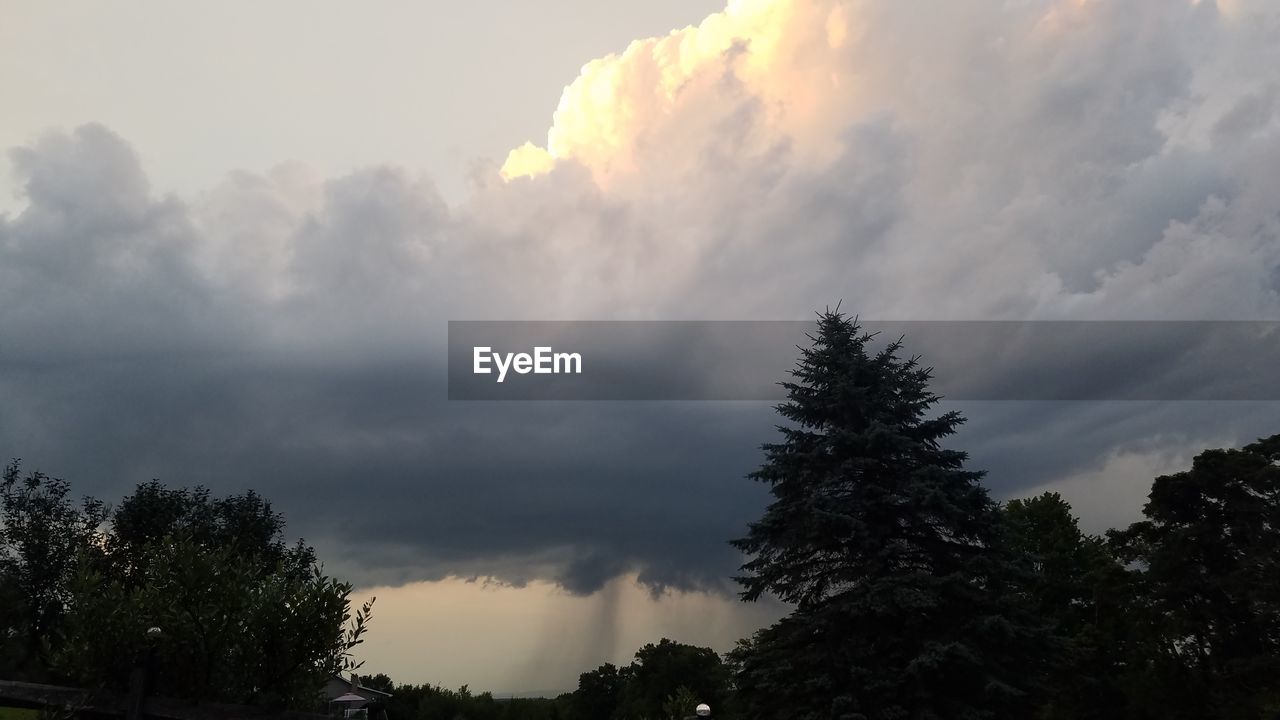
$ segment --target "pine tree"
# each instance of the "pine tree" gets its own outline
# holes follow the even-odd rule
[[[964,420],[956,411],[928,417],[939,397],[928,390],[932,370],[900,356],[901,339],[874,353],[868,348],[874,337],[837,310],[819,313],[818,329],[784,386],[789,398],[776,409],[790,423],[778,427],[782,441],[764,446],[765,462],[751,478],[769,484],[774,501],[735,546],[749,556],[740,578],[743,599],[752,602],[768,592],[795,606],[794,614],[741,645],[734,659],[741,669],[737,681],[750,716],[804,718],[1026,718],[1035,693],[1036,660],[1049,651],[1045,626],[1028,613],[1008,582],[1016,570],[1001,553],[999,509],[979,483],[983,473],[965,469],[966,454],[940,445]]]

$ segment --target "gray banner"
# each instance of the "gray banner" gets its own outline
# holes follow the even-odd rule
[[[902,336],[904,356],[921,355],[921,365],[934,367],[934,392],[954,400],[1280,400],[1280,322],[1247,321],[1163,322],[1139,321],[861,321],[865,331],[876,333],[873,349]],[[452,400],[742,400],[777,401],[785,395],[777,383],[786,379],[817,323],[788,321],[450,321],[448,343],[448,389]]]

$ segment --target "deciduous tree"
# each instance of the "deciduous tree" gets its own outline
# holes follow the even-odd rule
[[[1144,669],[1153,682],[1143,701],[1167,708],[1166,717],[1225,718],[1270,717],[1280,710],[1280,434],[1237,449],[1206,450],[1195,458],[1190,470],[1156,478],[1144,510],[1145,519],[1112,536],[1121,556],[1134,565],[1150,642]]]
[[[19,462],[15,461],[6,467],[0,480],[0,657],[0,667],[8,664],[11,671],[25,677],[41,679],[45,676],[43,654],[48,640],[57,632],[71,598],[71,584],[77,559],[99,555],[98,530],[106,515],[106,507],[99,501],[88,497],[79,503],[72,500],[69,483],[37,471],[22,475]]]

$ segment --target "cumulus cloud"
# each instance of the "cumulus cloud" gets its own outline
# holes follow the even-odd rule
[[[897,3],[743,0],[699,24],[588,63],[564,92],[545,143],[520,147],[460,204],[444,203],[429,180],[392,166],[321,179],[300,165],[234,174],[196,198],[157,197],[128,142],[97,125],[52,134],[11,154],[27,204],[0,226],[0,447],[108,497],[150,476],[226,489],[253,486],[276,498],[298,529],[369,583],[488,574],[515,583],[549,578],[580,594],[633,572],[650,587],[719,587],[737,560],[726,544],[764,504],[763,492],[744,479],[771,433],[769,409],[755,405],[463,404],[444,401],[444,330],[448,319],[791,319],[838,300],[865,317],[892,319],[1280,319],[1280,56],[1280,12],[1267,2],[949,2],[925,12]],[[966,405],[974,421],[960,439],[1003,495],[1074,478],[1140,484],[1128,456],[1178,457],[1173,449],[1274,433],[1278,413],[1272,404],[1048,403]]]
[[[633,44],[622,53],[589,63],[563,94],[542,156],[526,145],[507,158],[506,174],[540,176],[559,165],[582,164],[599,185],[673,218],[672,227],[713,215],[719,223],[696,239],[702,250],[681,249],[699,260],[727,261],[725,245],[733,242],[736,262],[764,254],[771,269],[803,263],[814,246],[845,263],[833,278],[812,270],[805,288],[837,289],[867,312],[916,317],[1275,317],[1275,208],[1252,194],[1266,195],[1275,151],[1274,72],[1276,50],[1262,29],[1276,27],[1275,10],[1262,4],[1233,3],[1229,14],[1211,3],[1139,3],[1124,8],[1098,2],[950,3],[927,13],[886,3],[737,2],[699,25]],[[1208,302],[1186,288],[1232,284],[1228,296]],[[691,217],[682,217],[690,187],[699,187]],[[1214,241],[1215,229],[1232,220],[1241,224]],[[916,280],[909,289],[891,286],[906,276]],[[1249,273],[1248,290],[1235,286]]]

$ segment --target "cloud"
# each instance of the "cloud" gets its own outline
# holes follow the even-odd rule
[[[655,588],[722,588],[737,559],[727,544],[764,505],[764,490],[743,479],[771,434],[772,414],[762,405],[450,403],[444,399],[444,332],[447,319],[801,319],[835,301],[871,319],[1280,319],[1280,114],[1276,8],[1240,0],[1225,10],[1210,2],[953,2],[925,14],[902,4],[816,1],[735,3],[700,24],[589,63],[564,93],[544,146],[524,145],[458,204],[445,204],[430,180],[391,166],[322,179],[296,163],[260,173],[237,171],[206,193],[188,198],[156,197],[130,144],[99,125],[54,133],[11,154],[26,206],[0,223],[0,448],[108,498],[151,476],[226,490],[253,486],[271,497],[340,570],[367,584],[489,575],[517,585],[545,579],[584,595],[628,574]],[[966,404],[973,421],[960,438],[1002,496],[1059,482],[1148,483],[1125,453],[1185,457],[1185,449],[1276,432],[1275,405],[1159,403]]]
[[[535,155],[537,180],[552,184],[549,169],[570,163],[585,166],[598,185],[686,229],[711,216],[717,225],[694,238],[670,237],[670,251],[717,267],[755,255],[775,273],[808,261],[803,288],[837,289],[866,314],[919,317],[1274,317],[1277,309],[1271,270],[1276,264],[1274,208],[1248,198],[1266,191],[1275,148],[1274,75],[1261,70],[1276,54],[1257,27],[1274,27],[1275,9],[1235,2],[1229,15],[1210,3],[1140,3],[1124,9],[1097,2],[954,3],[926,14],[882,3],[738,2],[695,27],[632,43],[624,52],[588,63],[562,96],[543,154],[530,144],[513,151],[506,172]],[[1239,282],[1247,274],[1252,294],[1235,287],[1217,302],[1204,302],[1187,287]],[[1211,235],[1229,216],[1239,223],[1217,247]],[[812,264],[841,261],[838,276],[827,278]],[[908,289],[893,285],[906,276],[916,280]],[[806,252],[820,246],[820,261]]]

